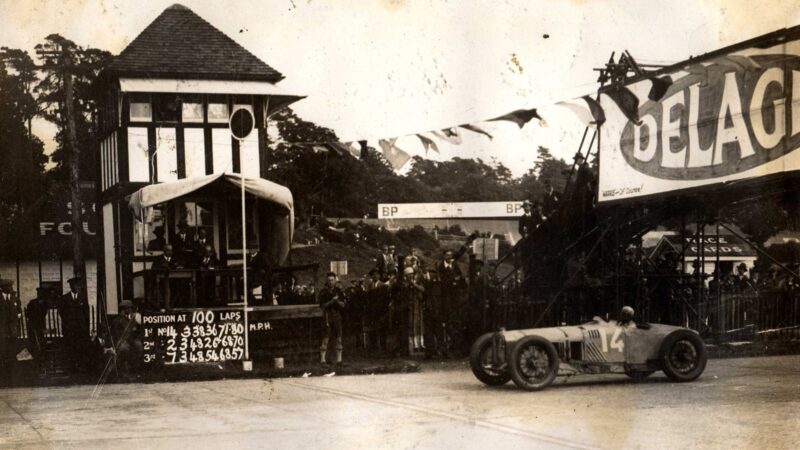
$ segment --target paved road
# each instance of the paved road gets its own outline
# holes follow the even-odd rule
[[[800,440],[800,356],[711,360],[704,375],[694,383],[675,384],[658,374],[642,383],[633,383],[624,376],[593,376],[562,381],[540,393],[521,392],[511,384],[492,389],[479,384],[464,365],[424,366],[421,373],[387,375],[124,385],[0,390],[0,443],[10,447],[33,448],[232,448],[300,448],[304,449],[405,448],[448,448],[497,450],[511,448],[796,448]]]

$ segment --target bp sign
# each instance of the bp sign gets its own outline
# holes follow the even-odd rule
[[[233,137],[239,140],[245,140],[251,133],[255,125],[255,120],[253,114],[247,107],[239,107],[235,108],[230,117],[229,122],[230,130]]]

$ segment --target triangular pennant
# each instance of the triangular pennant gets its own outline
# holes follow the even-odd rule
[[[459,145],[462,142],[461,137],[456,127],[452,128],[447,128],[440,131],[433,131],[432,134],[438,138],[455,145]]]
[[[581,122],[586,126],[591,126],[602,125],[606,119],[602,107],[595,100],[588,96],[584,96],[579,99],[559,102],[555,105],[566,108],[576,115]]]
[[[352,143],[331,142],[329,145],[332,149],[342,156],[347,155],[354,156],[352,157],[359,158],[360,156],[360,151],[352,147]]]
[[[476,125],[470,124],[462,124],[464,125],[460,125],[460,127],[471,131],[480,134],[487,136],[491,141],[494,137],[489,133]]]
[[[399,170],[411,159],[411,155],[395,146],[396,138],[392,138],[390,139],[383,139],[379,140],[379,145],[382,150],[384,155],[394,170]]]
[[[631,121],[637,124],[641,123],[640,122],[638,114],[639,99],[631,90],[623,86],[617,86],[616,88],[612,88],[607,91],[603,92],[606,95],[616,104],[624,115]]]
[[[417,134],[416,136],[420,139],[426,152],[426,156],[429,150],[435,151],[436,153],[440,153],[437,145],[435,141],[421,134]]]
[[[520,129],[531,120],[534,118],[540,119],[540,122],[544,120],[542,118],[538,113],[536,108],[532,109],[522,109],[516,110],[510,113],[489,120],[492,121],[499,121],[504,120],[513,122],[517,124]]]

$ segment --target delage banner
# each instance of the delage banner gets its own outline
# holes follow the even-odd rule
[[[627,86],[639,99],[639,124],[629,120],[606,94],[599,97],[607,120],[601,128],[599,189],[598,200],[602,202],[626,199],[800,170],[800,100],[800,44],[796,32],[795,36],[782,42],[778,39],[762,40],[752,46],[696,62],[689,61],[679,69],[668,74],[674,82],[658,102],[647,98],[652,83],[647,79]]]

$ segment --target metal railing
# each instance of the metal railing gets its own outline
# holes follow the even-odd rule
[[[53,307],[48,309],[44,319],[44,337],[50,339],[63,338],[62,327],[62,322],[57,308]],[[29,323],[27,319],[26,312],[23,310],[17,321],[17,337],[20,339],[28,339],[29,335]],[[96,309],[94,305],[89,305],[89,335],[94,336],[97,332],[97,328]]]

